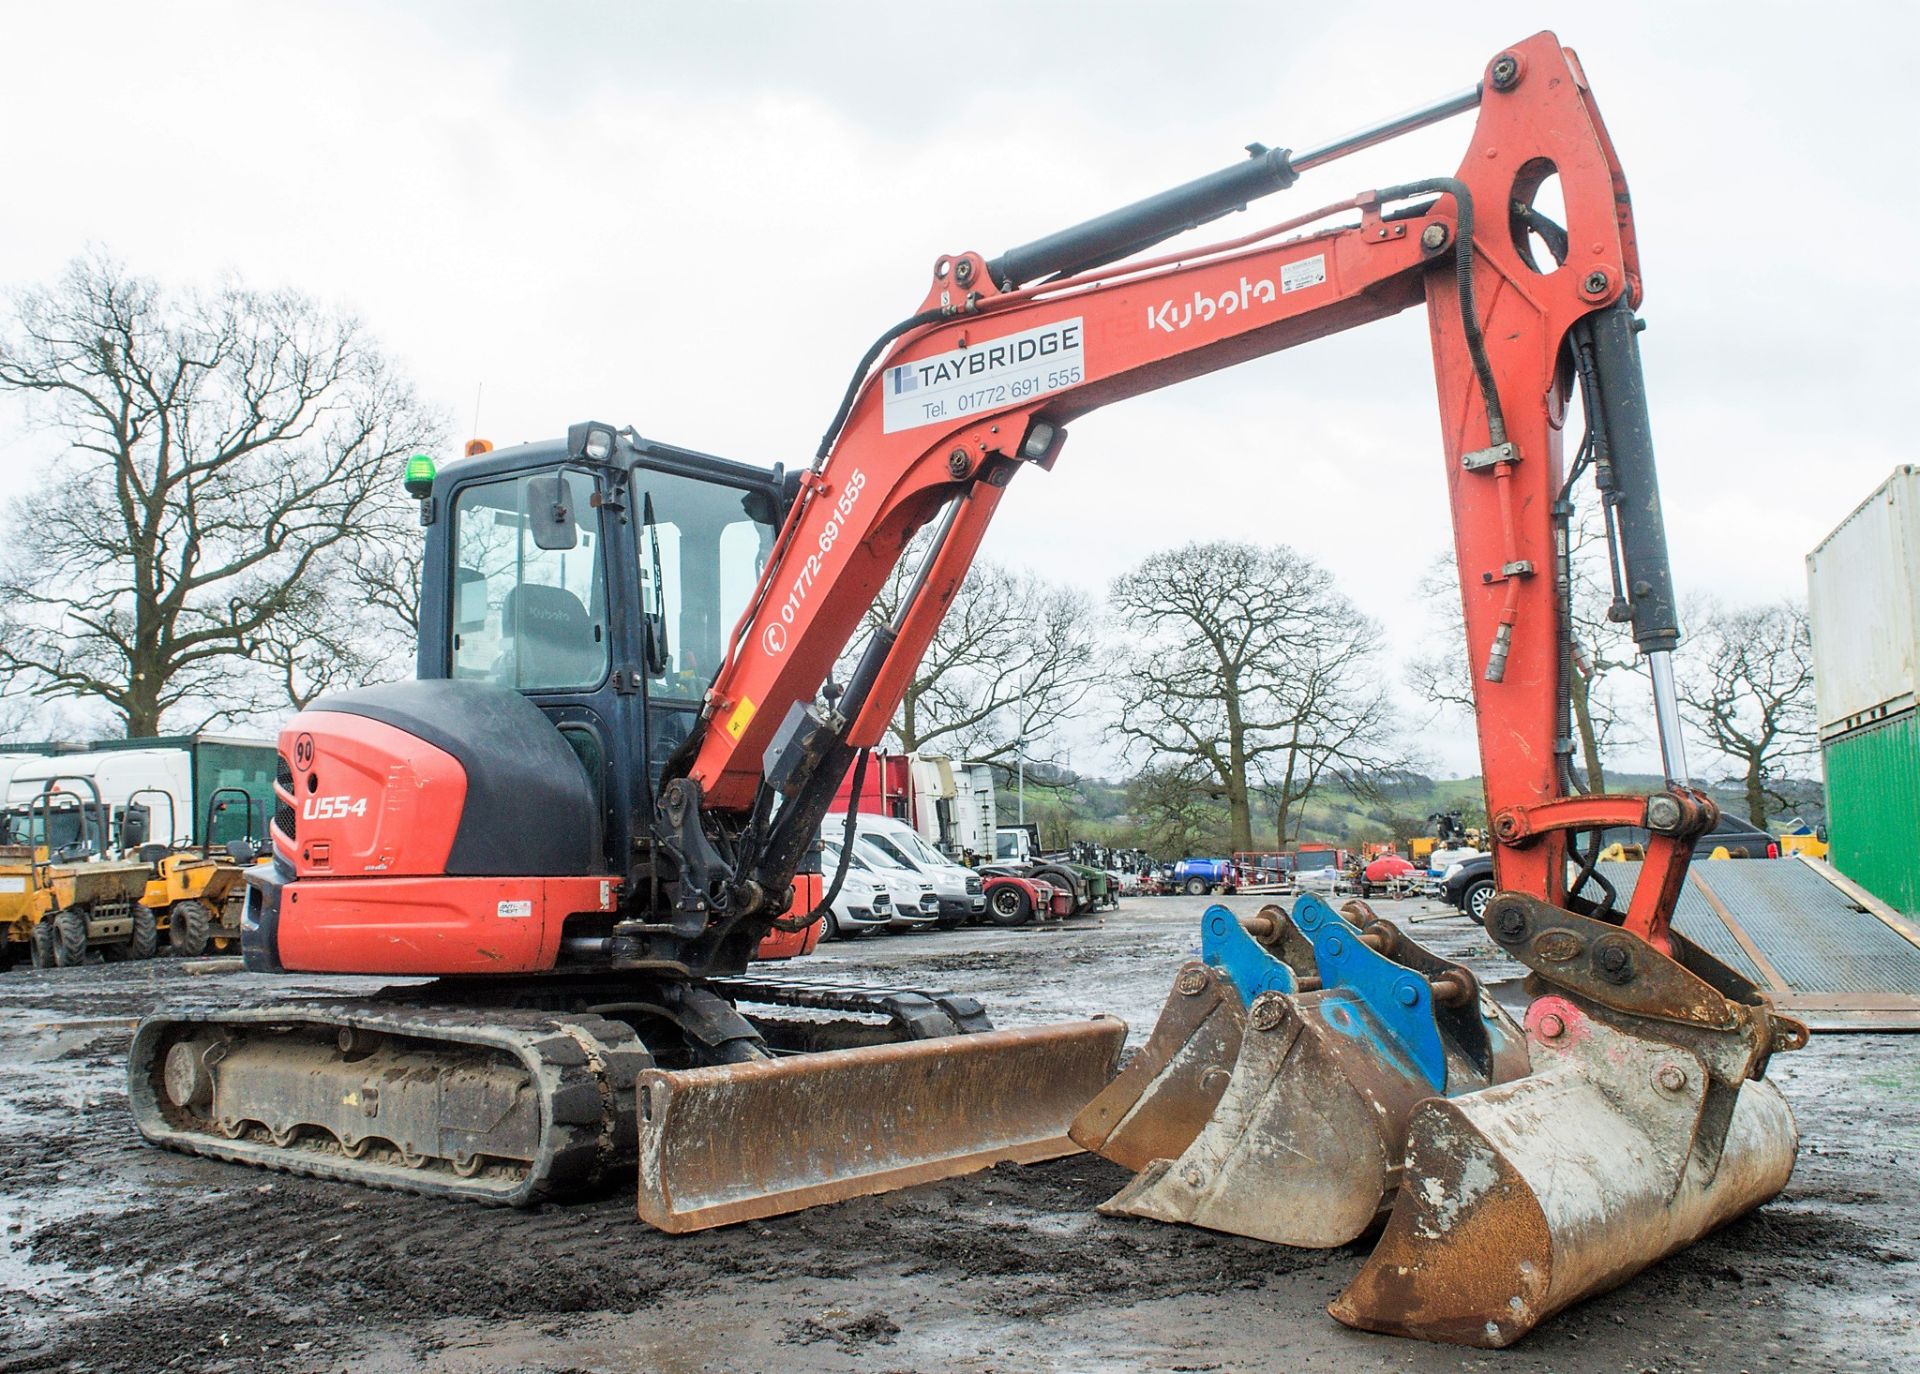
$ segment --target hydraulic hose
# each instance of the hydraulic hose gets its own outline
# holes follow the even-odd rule
[[[863,747],[857,754],[851,773],[851,784],[846,821],[843,832],[839,860],[831,882],[815,909],[796,928],[803,928],[823,918],[839,895],[850,868],[853,848],[857,835],[858,802],[870,751]]]
[[[946,312],[934,308],[897,323],[879,336],[863,356],[855,370],[838,408],[816,451],[813,469],[817,472],[829,454],[843,427],[871,368],[883,350],[896,339],[913,330],[949,318]]]
[[[1452,177],[1439,177],[1382,189],[1378,198],[1383,202],[1439,192],[1449,195],[1455,200],[1457,217],[1454,244],[1455,272],[1463,331],[1487,415],[1490,446],[1507,443],[1504,417],[1475,304],[1473,269],[1474,208],[1471,192],[1463,183]]]

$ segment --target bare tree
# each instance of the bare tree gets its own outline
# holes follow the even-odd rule
[[[1109,603],[1131,646],[1111,679],[1120,710],[1111,731],[1151,768],[1172,771],[1227,807],[1230,843],[1239,850],[1252,849],[1252,798],[1263,789],[1276,805],[1278,842],[1285,844],[1309,795],[1327,783],[1365,791],[1368,778],[1400,763],[1393,755],[1390,701],[1375,668],[1380,630],[1339,592],[1326,570],[1289,548],[1212,541],[1156,554],[1115,582]]]
[[[1050,584],[1030,572],[1013,571],[990,562],[976,562],[962,583],[904,695],[892,729],[905,751],[933,750],[974,761],[1011,764],[1022,747],[1028,760],[1050,761],[1058,727],[1082,707],[1099,680],[1097,622],[1090,599],[1077,589]],[[915,540],[864,617],[869,630],[890,624],[924,552],[925,540]]]
[[[1221,810],[1209,800],[1190,760],[1186,766],[1148,767],[1136,775],[1127,786],[1126,803],[1135,844],[1159,854],[1199,854],[1214,848],[1220,832]]]
[[[358,645],[383,612],[342,585],[360,544],[379,541],[403,506],[397,461],[437,437],[441,427],[357,323],[292,292],[258,292],[230,283],[205,293],[173,293],[99,256],[76,261],[56,285],[20,293],[0,349],[0,391],[25,398],[29,421],[62,442],[42,486],[12,510],[13,540],[0,562],[0,668],[42,698],[99,700],[117,714],[128,736],[152,736],[165,721],[196,726],[245,717],[284,695],[297,702],[320,686],[355,680],[366,661]]]
[[[1623,671],[1635,668],[1636,655],[1625,625],[1608,618],[1611,596],[1599,503],[1592,500],[1582,503],[1568,535],[1572,576],[1570,653],[1566,668],[1573,727],[1590,789],[1605,791],[1605,755],[1630,732],[1613,691]],[[1416,589],[1423,605],[1431,606],[1444,630],[1437,646],[1407,663],[1404,680],[1420,699],[1442,709],[1474,715],[1472,670],[1468,662],[1457,565],[1452,555],[1441,555],[1429,567]]]
[[[1687,616],[1693,627],[1680,649],[1679,696],[1687,723],[1734,766],[1731,781],[1743,788],[1750,822],[1764,829],[1775,804],[1786,808],[1792,804],[1781,787],[1788,762],[1810,755],[1817,746],[1813,694],[1813,665],[1807,614],[1803,605],[1787,601],[1727,612],[1712,602],[1699,602]]]

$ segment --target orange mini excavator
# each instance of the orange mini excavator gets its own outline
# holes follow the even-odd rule
[[[811,465],[767,472],[587,422],[555,441],[409,467],[426,535],[417,680],[324,698],[281,733],[272,865],[251,871],[242,947],[253,971],[432,977],[379,996],[155,1014],[136,1033],[129,1075],[138,1126],[156,1144],[278,1169],[506,1203],[559,1195],[638,1164],[642,1216],[670,1230],[714,1225],[1068,1148],[1066,1128],[1142,1171],[1116,1209],[1306,1244],[1337,1244],[1386,1217],[1381,1245],[1331,1310],[1356,1327],[1497,1346],[1774,1195],[1793,1166],[1795,1128],[1764,1066],[1805,1037],[1750,985],[1669,928],[1693,841],[1716,817],[1682,760],[1670,659],[1679,637],[1636,340],[1643,285],[1625,179],[1575,56],[1543,33],[1498,54],[1469,90],[1306,152],[1260,147],[1229,168],[997,256],[940,256],[924,301],[864,356]],[[1367,913],[1304,905],[1240,922],[1220,908],[1146,1050],[1108,1087],[1124,1027],[1110,1019],[996,1031],[964,996],[812,984],[748,968],[757,952],[805,953],[826,875],[803,873],[843,776],[863,769],[1014,476],[1053,465],[1077,415],[1420,305],[1428,314],[1499,892],[1485,913],[1490,937],[1532,971],[1525,1025],[1510,1021],[1471,978]],[[1590,473],[1606,513],[1618,608],[1647,657],[1668,785],[1650,796],[1584,795],[1576,783],[1567,721],[1568,525],[1577,478]],[[1154,245],[1289,187],[1303,170],[1468,111],[1478,122],[1458,172],[1365,191],[1214,245],[1154,256]],[[933,530],[895,619],[867,640],[844,684],[829,675],[910,538]],[[1595,835],[1623,823],[1651,831],[1645,874],[1622,910],[1595,871]],[[1561,435],[1579,389],[1585,433],[1569,459]],[[1535,202],[1557,176],[1565,223]]]

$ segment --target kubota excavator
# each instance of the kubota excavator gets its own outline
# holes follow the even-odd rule
[[[252,970],[437,976],[380,998],[153,1016],[136,1033],[129,1074],[139,1128],[155,1143],[276,1168],[507,1202],[557,1195],[639,1158],[641,1215],[671,1230],[715,1225],[1052,1150],[1077,1107],[1076,1137],[1142,1170],[1114,1209],[1307,1244],[1340,1244],[1387,1217],[1379,1248],[1330,1310],[1351,1326],[1498,1346],[1777,1193],[1797,1148],[1791,1116],[1763,1069],[1806,1034],[1741,978],[1668,928],[1692,845],[1716,811],[1686,780],[1670,664],[1679,637],[1635,334],[1642,281],[1625,181],[1576,58],[1544,32],[1497,55],[1471,89],[1306,152],[1261,147],[1223,171],[997,256],[940,256],[922,306],[874,342],[807,468],[769,473],[585,422],[565,440],[409,468],[427,534],[417,681],[323,699],[283,731],[271,870],[251,872],[242,948]],[[1013,476],[1055,463],[1071,420],[1099,406],[1425,304],[1428,311],[1499,893],[1486,912],[1489,935],[1533,973],[1523,1027],[1473,981],[1361,908],[1270,910],[1244,924],[1217,907],[1145,1051],[1102,1093],[1123,1029],[1112,1020],[992,1032],[963,998],[813,987],[747,970],[766,940],[803,952],[821,878],[799,877],[839,783],[878,741]],[[1606,509],[1619,612],[1648,658],[1668,787],[1650,796],[1584,795],[1573,769],[1567,698],[1568,524],[1576,477],[1590,472]],[[1210,247],[1143,257],[1156,244],[1290,186],[1304,170],[1468,110],[1478,123],[1457,173],[1362,192]],[[896,618],[867,641],[844,685],[828,674],[912,535],[934,529]],[[1645,873],[1623,911],[1595,871],[1594,835],[1620,823],[1652,831]],[[1578,385],[1586,432],[1570,462],[1561,438]],[[1565,224],[1534,203],[1557,175]]]

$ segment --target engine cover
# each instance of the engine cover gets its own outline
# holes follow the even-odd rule
[[[280,736],[284,791],[274,827],[276,850],[299,876],[587,876],[603,872],[600,809],[594,788],[575,754],[544,714],[518,693],[491,684],[443,679],[396,683],[323,698],[291,720]]]

